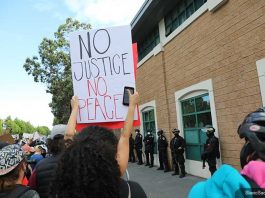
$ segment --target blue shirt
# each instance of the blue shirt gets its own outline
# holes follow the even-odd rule
[[[31,163],[32,170],[35,168],[36,164],[43,159],[43,156],[40,154],[33,154],[30,158],[31,161],[35,161],[37,163],[32,164]]]
[[[214,174],[213,176],[205,181],[197,183],[198,184],[194,185],[189,193],[189,198],[235,198],[233,197],[239,198],[243,198],[245,197],[250,198],[253,196],[243,191],[251,188],[248,182],[242,177],[238,171],[231,166],[229,165],[222,165]]]

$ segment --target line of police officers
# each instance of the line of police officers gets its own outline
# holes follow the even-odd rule
[[[146,162],[145,166],[149,166],[151,169],[154,165],[154,137],[151,132],[151,130],[147,130],[147,135],[143,138],[141,134],[139,129],[134,130],[136,131],[135,141],[131,134],[130,141],[130,145],[129,162],[135,162],[134,149],[135,148],[138,161],[138,165],[143,165],[142,153],[143,141],[145,145],[145,150]],[[180,131],[175,128],[171,131],[174,135],[170,142],[170,148],[172,157],[173,167],[173,171],[174,171],[172,175],[177,175],[181,178],[185,177],[186,174],[185,169],[185,162],[184,153],[186,144],[184,138],[180,136]],[[208,164],[211,175],[216,171],[216,158],[220,158],[219,146],[219,142],[218,138],[214,136],[215,129],[212,127],[207,127],[201,130],[206,133],[207,137],[206,143],[204,146],[204,150],[200,158],[203,160],[203,168],[205,168],[205,160]],[[164,172],[169,172],[169,166],[168,162],[167,151],[168,143],[166,138],[163,134],[163,130],[161,129],[157,131],[158,139],[158,143],[159,161],[160,167],[156,170],[164,170]]]

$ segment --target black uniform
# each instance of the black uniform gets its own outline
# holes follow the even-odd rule
[[[181,171],[180,177],[181,175],[181,177],[185,176],[185,167],[184,163],[185,161],[183,153],[184,154],[185,145],[186,145],[185,141],[182,137],[178,135],[179,136],[173,136],[175,137],[171,140],[170,145],[171,150],[172,154],[172,158],[174,167],[174,171],[173,175],[179,174],[179,167]]]
[[[153,167],[154,163],[154,136],[151,134],[147,134],[144,139],[145,140],[143,140],[145,144],[145,148],[146,162],[146,166],[150,165],[149,166],[150,168]],[[150,158],[151,161],[149,163],[149,156]]]
[[[135,141],[132,136],[132,134],[129,139],[129,162],[135,162],[134,147]]]
[[[165,172],[169,170],[167,154],[167,150],[168,144],[166,139],[164,135],[160,134],[158,137],[158,144],[159,158],[160,168],[159,166],[158,170],[163,170],[164,168]]]
[[[142,135],[140,133],[136,133],[135,140],[135,148],[138,160],[138,164],[140,165],[143,164],[142,157]]]
[[[216,170],[216,158],[220,158],[219,146],[219,142],[218,138],[213,135],[215,134],[211,134],[209,135],[208,136],[208,140],[207,138],[206,143],[204,147],[204,152],[202,154],[202,160],[206,160],[209,166],[209,170],[211,173],[212,176]]]

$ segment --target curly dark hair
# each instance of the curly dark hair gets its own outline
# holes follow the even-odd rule
[[[64,136],[60,134],[56,135],[55,135],[53,139],[48,139],[47,141],[47,145],[49,153],[53,155],[57,155],[61,153],[65,150],[65,143]]]
[[[118,164],[116,158],[118,141],[115,135],[108,129],[96,126],[92,126],[84,129],[74,137],[73,143],[67,148],[62,156],[57,169],[56,178],[52,186],[51,196],[61,198],[59,197],[68,198],[83,198],[87,197],[92,198],[115,198],[119,197],[119,191],[120,173]]]

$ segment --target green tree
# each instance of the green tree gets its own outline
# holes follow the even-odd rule
[[[12,125],[13,121],[11,117],[12,116],[8,116],[5,120],[6,126],[6,132],[11,133],[12,133]]]
[[[21,120],[17,118],[15,118],[14,122],[20,127],[20,131],[19,134],[24,134],[22,133],[26,132],[26,125],[25,121]]]
[[[37,128],[36,126],[36,131],[43,135],[47,136],[50,132],[49,128],[45,126],[38,126]]]
[[[36,131],[35,127],[29,122],[24,123],[26,124],[26,130],[25,128],[26,131],[24,132],[28,133],[32,133]]]
[[[52,100],[49,105],[55,118],[54,119],[54,124],[62,123],[66,123],[69,117],[70,111],[70,100],[73,94],[72,85],[71,70],[70,53],[68,37],[70,32],[81,29],[87,30],[91,28],[90,24],[80,23],[79,21],[68,18],[65,23],[59,26],[58,30],[54,34],[54,39],[44,38],[41,43],[39,47],[39,57],[35,56],[31,58],[27,58],[24,64],[24,68],[28,74],[33,76],[35,82],[45,83],[47,87],[46,92],[52,94]]]

